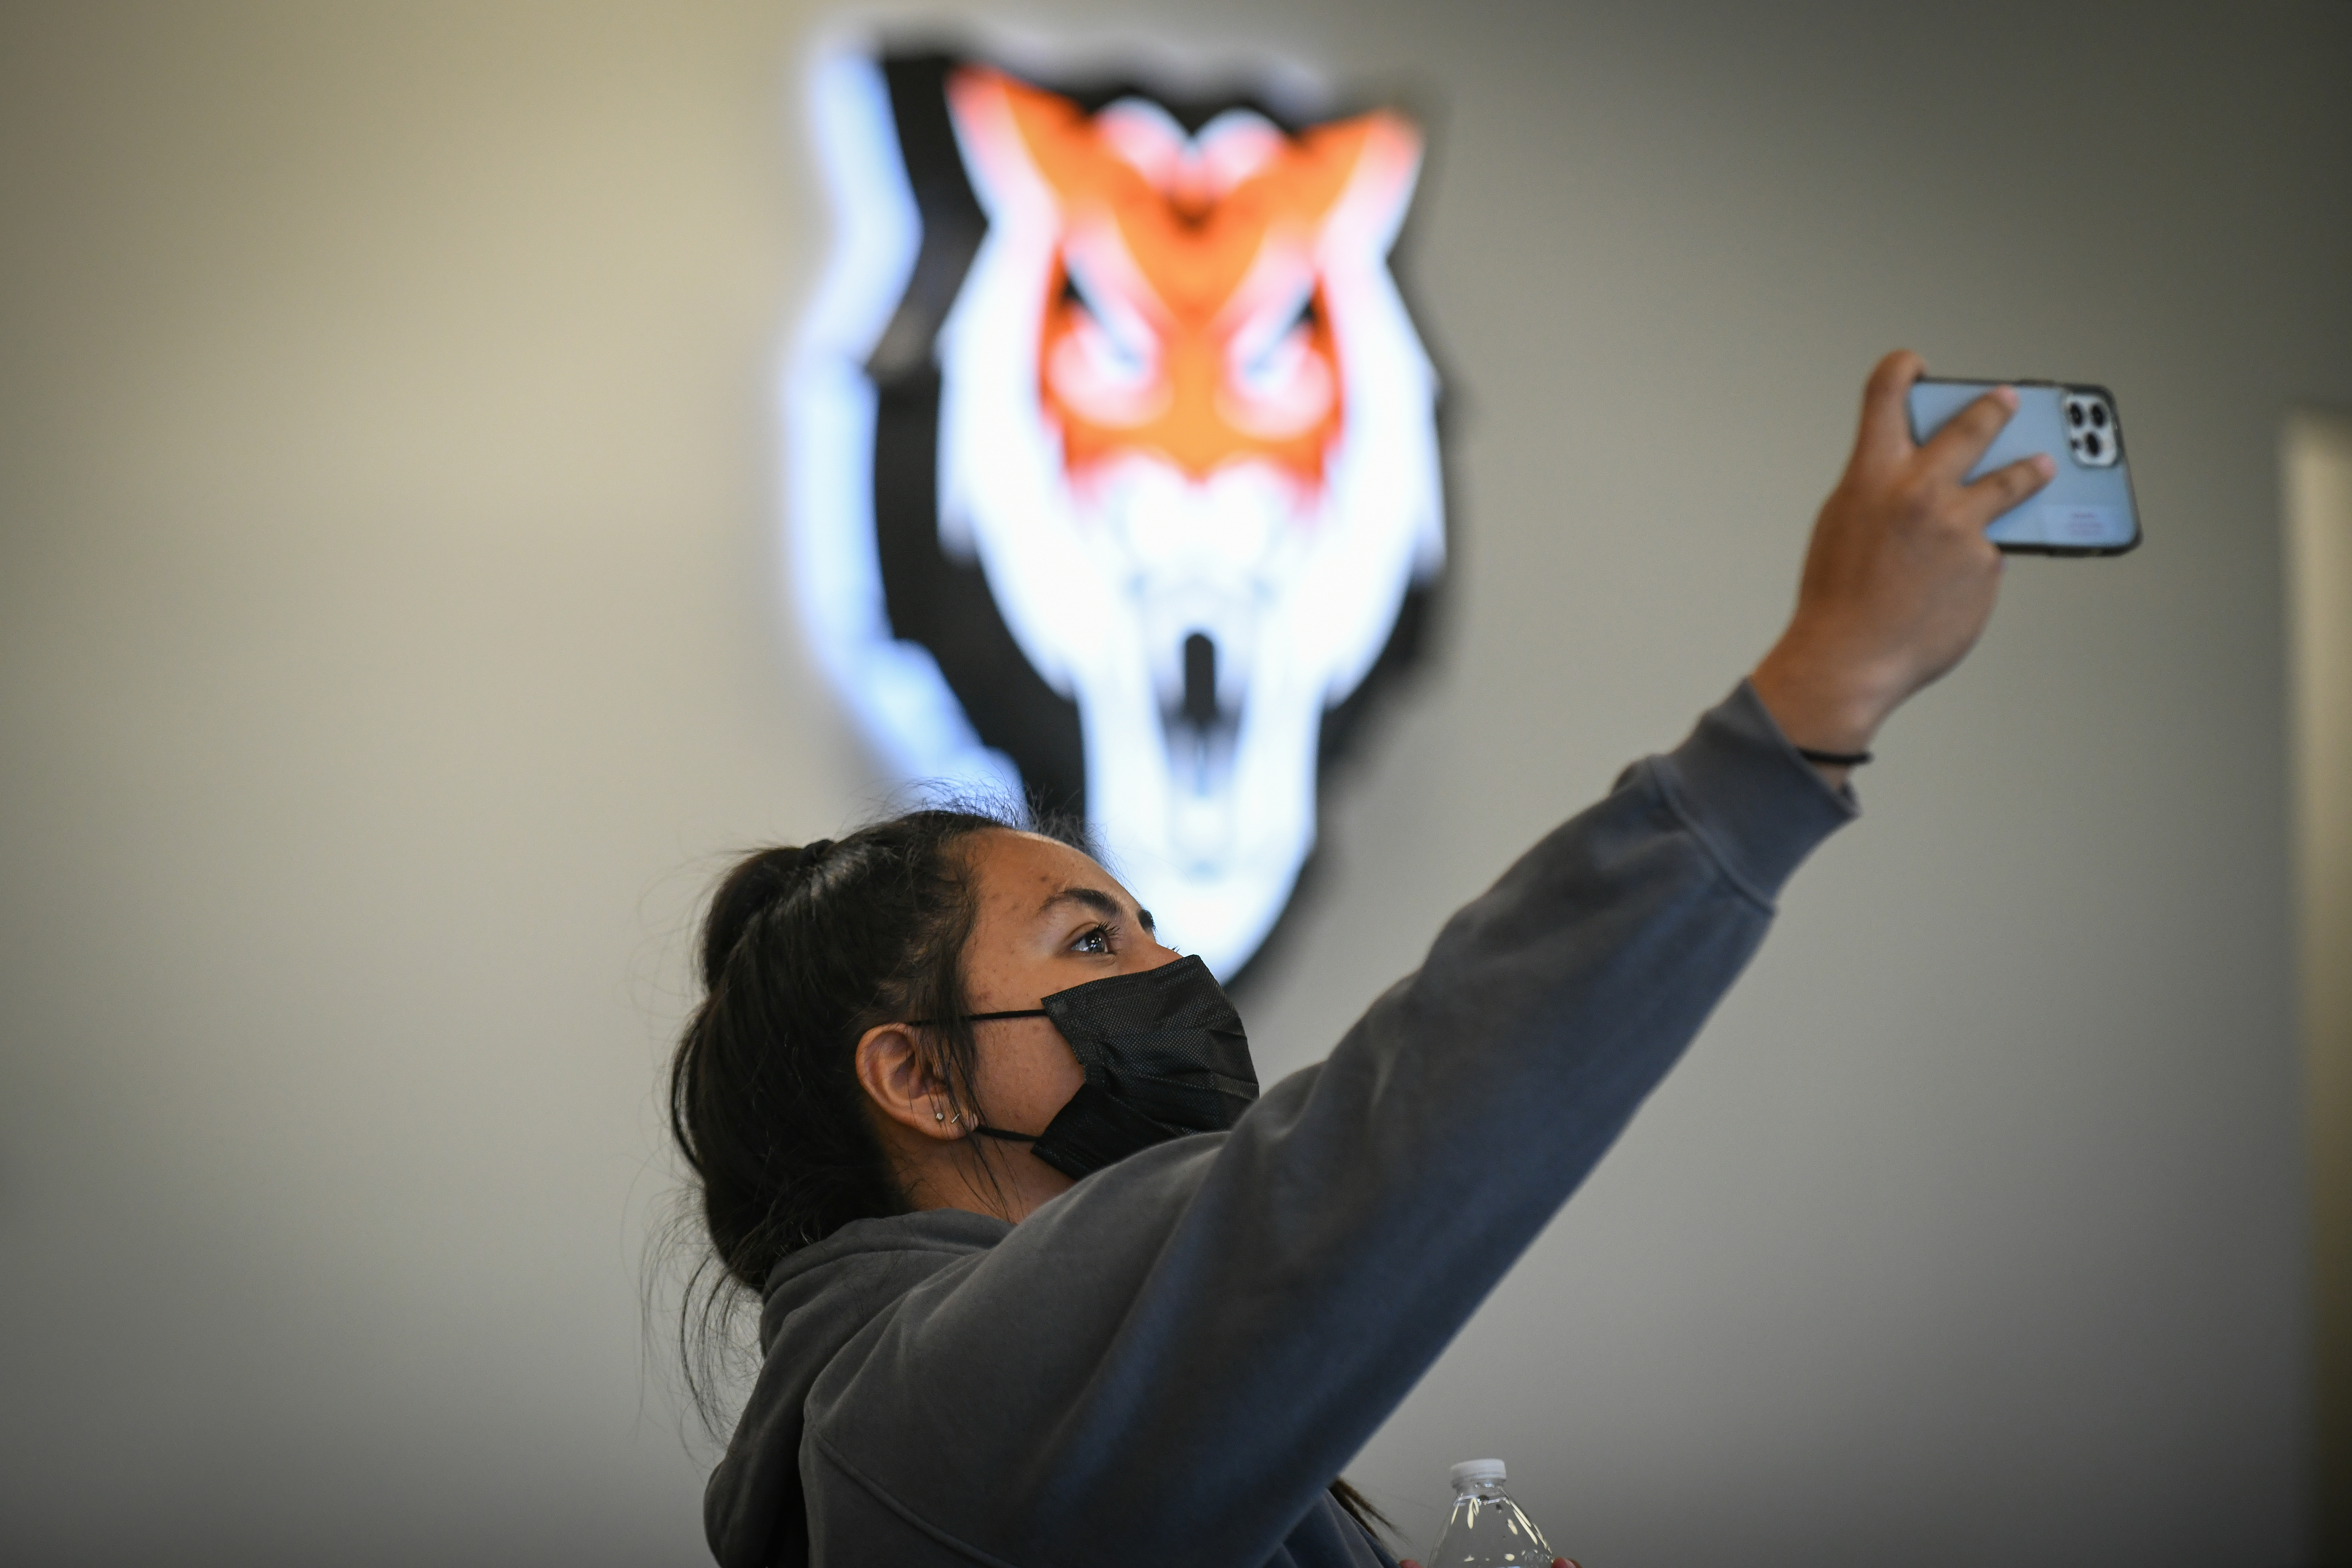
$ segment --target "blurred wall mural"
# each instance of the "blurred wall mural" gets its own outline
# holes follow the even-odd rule
[[[1422,169],[1422,132],[1399,112],[1302,113],[1275,92],[1167,92],[1096,75],[1082,82],[951,53],[831,53],[814,75],[819,143],[838,217],[835,250],[790,368],[792,561],[803,614],[831,678],[896,774],[1084,812],[1110,859],[1173,941],[1229,975],[1255,952],[1283,911],[1315,841],[1318,776],[1379,685],[1410,661],[1446,554],[1435,374],[1388,265]]]

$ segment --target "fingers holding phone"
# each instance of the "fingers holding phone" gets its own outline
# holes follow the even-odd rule
[[[1790,625],[1751,679],[1789,737],[1801,746],[1831,752],[1861,752],[1893,708],[1956,665],[1980,634],[1992,610],[2001,570],[2000,553],[1986,533],[1986,524],[2048,482],[2052,467],[2037,453],[1971,478],[2018,407],[2014,391],[1987,387],[1921,443],[1911,420],[1910,395],[1926,370],[1917,355],[1902,351],[1883,360],[1869,378],[1853,456],[1815,522]]]
[[[1994,383],[1921,376],[1915,379],[1905,395],[1909,427],[1915,437],[1933,447],[1951,439],[1954,454],[1969,453],[1960,472],[1982,490],[1980,500],[1992,509],[1985,521],[1988,538],[2003,551],[2074,556],[2118,555],[2137,546],[2139,525],[2115,395],[2102,386],[2028,381],[2007,384],[2013,412],[1986,444],[1975,444],[1975,413]],[[2019,485],[2020,466],[2032,458],[2046,459],[2049,487]]]

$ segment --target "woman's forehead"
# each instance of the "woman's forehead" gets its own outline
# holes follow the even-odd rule
[[[987,831],[974,847],[971,863],[982,898],[1011,898],[1039,904],[1067,888],[1087,888],[1112,894],[1124,905],[1134,908],[1136,900],[1109,872],[1083,852],[1047,836],[1024,830],[1004,828]]]

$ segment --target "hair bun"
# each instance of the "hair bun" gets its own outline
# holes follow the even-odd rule
[[[785,901],[819,867],[835,841],[822,838],[802,847],[779,846],[750,855],[729,872],[713,896],[705,922],[700,955],[701,973],[706,989],[716,988],[729,958],[754,921],[762,912]]]

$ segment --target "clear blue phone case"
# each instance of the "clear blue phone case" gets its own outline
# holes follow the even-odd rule
[[[2061,554],[2117,554],[2139,543],[2140,531],[2114,396],[2103,387],[2086,384],[1924,379],[1914,384],[1908,402],[1914,439],[1924,442],[1963,408],[1996,384],[2015,388],[2020,401],[2014,416],[1968,476],[1969,479],[2038,452],[2050,454],[2056,465],[2056,475],[2042,491],[1991,521],[1987,536],[2006,551]]]

